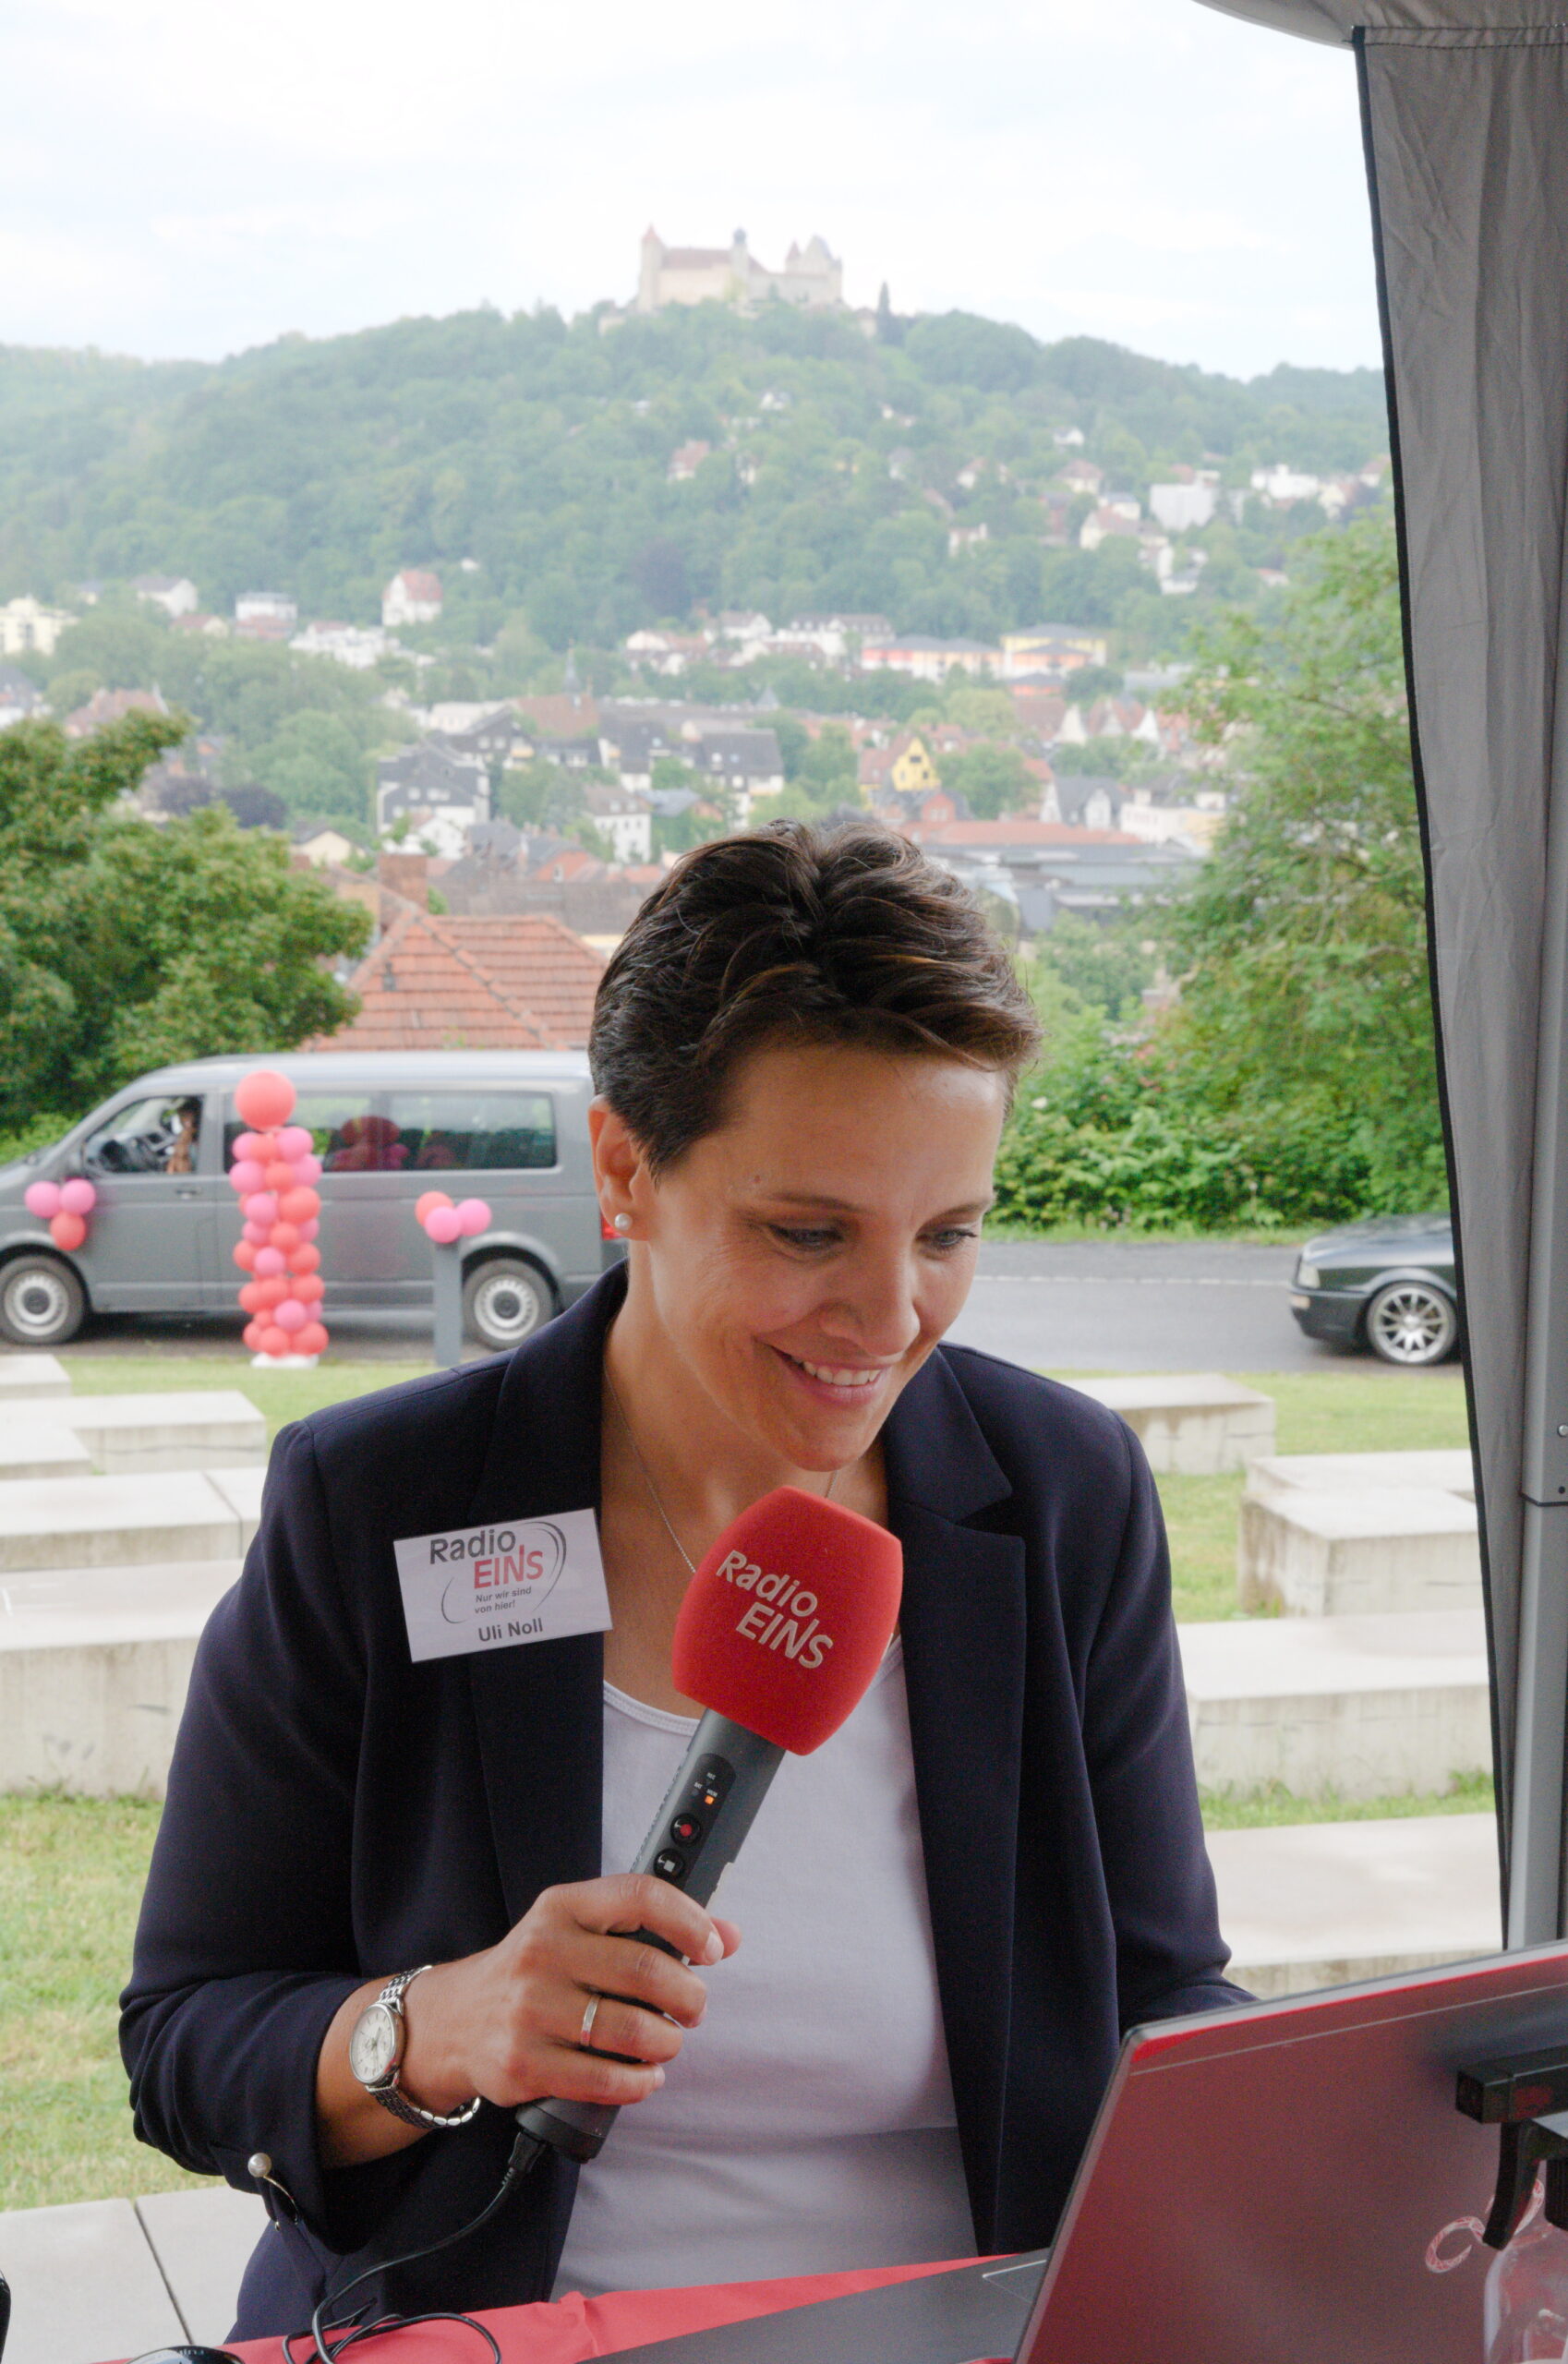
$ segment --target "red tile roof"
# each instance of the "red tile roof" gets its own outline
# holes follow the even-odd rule
[[[436,916],[417,908],[404,911],[350,981],[362,1004],[358,1016],[332,1037],[318,1037],[308,1047],[383,1051],[457,1049],[561,1049],[585,1046],[603,959],[551,913],[529,913],[495,917]]]
[[[557,739],[595,736],[599,725],[597,703],[590,694],[566,692],[519,695],[510,701],[524,723],[532,725],[543,737]]]

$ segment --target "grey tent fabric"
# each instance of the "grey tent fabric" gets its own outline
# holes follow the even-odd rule
[[[1230,13],[1317,40],[1355,41],[1359,56],[1405,551],[1411,681],[1429,880],[1434,969],[1464,1285],[1492,1663],[1500,1802],[1510,1943],[1545,1938],[1563,1927],[1563,1707],[1568,1695],[1568,1163],[1563,948],[1568,933],[1568,698],[1555,774],[1562,822],[1550,831],[1568,476],[1568,30],[1560,0],[1205,0]]]
[[[1347,45],[1360,28],[1370,35],[1454,30],[1485,36],[1523,28],[1551,28],[1562,19],[1562,0],[1513,0],[1502,6],[1493,0],[1203,0],[1203,6],[1308,39]]]

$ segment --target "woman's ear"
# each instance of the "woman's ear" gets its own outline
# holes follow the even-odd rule
[[[588,1104],[588,1122],[597,1194],[601,1212],[618,1236],[629,1238],[636,1235],[638,1211],[650,1186],[643,1152],[623,1120],[603,1098],[597,1096]]]

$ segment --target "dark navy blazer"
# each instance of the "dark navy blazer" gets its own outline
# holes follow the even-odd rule
[[[262,2149],[298,2207],[295,2224],[278,2204],[242,2287],[238,2337],[297,2329],[323,2284],[437,2237],[476,2212],[499,2182],[513,2133],[511,2112],[487,2106],[471,2125],[361,2167],[323,2171],[313,2130],[316,2057],[339,2004],[364,1979],[495,1944],[545,1887],[597,1876],[601,1847],[602,1640],[596,1634],[419,1664],[410,1661],[392,1553],[393,1539],[598,1505],[602,1340],[625,1285],[619,1271],[514,1353],[323,1410],[279,1437],[257,1543],[203,1635],[175,1756],[121,2021],[138,2135],[190,2168],[255,2190],[247,2157]],[[902,1634],[918,1801],[952,2087],[979,2250],[1040,2246],[1049,2239],[1127,2026],[1233,2002],[1199,1815],[1159,1507],[1144,1458],[1124,1423],[1084,1396],[968,1349],[941,1347],[906,1389],[884,1430],[889,1522],[905,1550]],[[575,2170],[549,2154],[480,2237],[379,2285],[386,2304],[505,2305],[548,2295],[572,2207]]]

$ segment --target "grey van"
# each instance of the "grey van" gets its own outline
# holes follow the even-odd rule
[[[329,1053],[210,1058],[161,1068],[121,1089],[53,1146],[0,1168],[0,1334],[14,1345],[43,1348],[69,1340],[90,1311],[233,1314],[245,1275],[231,1260],[243,1219],[226,1176],[234,1140],[245,1128],[233,1105],[234,1090],[259,1064],[285,1073],[297,1088],[294,1122],[309,1128],[322,1164],[320,1244],[329,1326],[335,1309],[421,1309],[432,1304],[431,1248],[414,1214],[418,1195],[432,1188],[489,1203],[492,1226],[462,1243],[468,1330],[492,1350],[509,1348],[583,1293],[624,1247],[605,1236],[593,1185],[586,1113],[593,1087],[583,1053],[449,1052],[426,1055]],[[30,1183],[88,1177],[99,1194],[83,1246],[66,1254],[23,1203]]]

